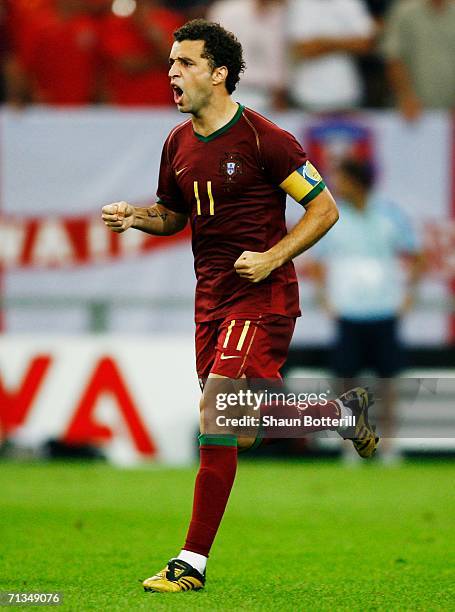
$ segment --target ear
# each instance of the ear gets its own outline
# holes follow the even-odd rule
[[[214,85],[219,85],[225,82],[227,78],[228,74],[228,70],[226,66],[223,66],[215,68],[212,74],[212,80]]]

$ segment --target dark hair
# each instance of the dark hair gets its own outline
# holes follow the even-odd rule
[[[367,190],[371,189],[373,187],[375,180],[375,172],[372,163],[368,161],[357,160],[352,158],[348,158],[341,161],[338,166],[339,171],[346,175]]]
[[[218,23],[210,22],[203,19],[195,19],[188,22],[174,32],[174,38],[178,43],[187,40],[196,41],[200,40],[204,41],[204,52],[201,56],[208,59],[212,69],[223,66],[227,66],[228,74],[225,84],[229,94],[233,93],[240,78],[240,73],[244,72],[246,65],[243,58],[243,53],[242,46],[233,33],[226,30]]]

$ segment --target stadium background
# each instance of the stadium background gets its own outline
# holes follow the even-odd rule
[[[162,241],[131,231],[122,236],[109,234],[98,216],[102,204],[123,199],[142,205],[153,201],[163,139],[181,117],[171,105],[154,100],[138,109],[133,101],[93,99],[83,103],[36,104],[33,77],[24,96],[17,95],[17,71],[34,69],[21,58],[23,37],[53,4],[44,0],[12,3],[1,1],[3,104],[0,111],[0,443],[1,516],[4,540],[9,559],[0,589],[22,588],[21,575],[33,591],[43,588],[66,591],[77,609],[142,609],[143,601],[120,600],[114,605],[108,598],[81,600],[81,575],[96,574],[106,535],[117,530],[110,553],[131,555],[121,538],[136,540],[149,521],[171,517],[159,537],[152,558],[174,546],[173,526],[182,535],[185,519],[171,509],[175,500],[188,511],[196,452],[197,409],[199,390],[194,371],[193,338],[193,274],[188,232]],[[378,43],[366,57],[357,58],[366,89],[361,107],[334,114],[310,113],[290,99],[280,109],[270,108],[268,116],[298,137],[329,184],[334,161],[346,155],[369,157],[378,172],[377,190],[403,207],[422,238],[426,267],[415,308],[403,320],[403,335],[410,352],[408,376],[432,379],[455,377],[455,128],[452,110],[426,109],[419,121],[407,122],[394,105]],[[326,525],[313,521],[298,546],[291,543],[298,505],[312,499],[326,521],[335,507],[350,514],[390,548],[395,537],[398,545],[377,572],[379,581],[410,558],[396,533],[408,529],[416,538],[415,560],[425,557],[424,546],[432,546],[439,561],[426,567],[426,578],[447,582],[440,609],[448,609],[448,527],[454,510],[450,487],[454,439],[434,434],[434,427],[453,426],[453,396],[432,407],[418,435],[405,434],[399,442],[408,460],[392,468],[375,465],[368,471],[349,472],[339,461],[340,445],[334,439],[280,445],[272,457],[239,467],[245,470],[226,520],[254,540],[254,551],[261,556],[261,538],[272,523],[275,504],[282,517],[281,532],[271,531],[265,547],[266,555],[279,537],[286,553],[279,570],[285,575],[287,562],[300,564],[299,553],[319,529],[333,539],[340,537]],[[309,275],[311,252],[297,259],[303,314],[298,325],[286,370],[288,376],[326,376],[327,350],[333,340],[333,325],[317,304]],[[289,595],[288,604],[273,597],[248,603],[252,609],[300,609],[303,600],[314,609],[337,605],[334,592],[350,601],[348,592],[335,589],[328,579]],[[41,558],[41,535],[49,538],[55,526],[56,543],[74,545],[75,554],[92,556],[71,574],[76,581],[71,586]],[[431,609],[431,586],[422,605],[423,566],[398,579],[399,588],[376,600],[391,608],[407,590],[404,608]],[[131,12],[136,4],[130,0],[78,3],[90,28],[115,10]],[[208,4],[166,2],[168,24],[206,13]],[[348,490],[369,492],[371,504],[362,520]],[[393,2],[365,2],[379,25]],[[386,538],[381,528],[392,521],[396,502],[402,510],[402,522]],[[230,540],[225,529],[216,548],[218,557],[228,563]],[[234,608],[246,605],[249,595],[234,584]],[[320,545],[343,564],[350,550],[337,551],[325,542]],[[144,548],[135,558],[138,573],[151,561]],[[96,546],[83,539],[86,522],[97,536]],[[92,460],[106,457],[115,467],[91,467]],[[289,203],[289,225],[299,217],[298,205]],[[368,515],[380,506],[383,514],[374,526]],[[358,534],[342,521],[353,547]],[[87,591],[102,593],[104,587],[92,580]],[[262,503],[269,503],[267,511],[248,521]],[[361,605],[353,601],[350,609],[365,608],[372,602],[367,596]],[[326,569],[322,557],[311,559],[314,568]],[[126,561],[117,572],[130,581]],[[82,539],[66,532],[68,520]],[[216,609],[213,600],[203,600],[202,607]],[[229,602],[220,598],[217,609],[228,609]],[[130,532],[122,520],[134,516]],[[307,484],[293,490],[294,478]],[[380,587],[365,578],[369,590]],[[69,455],[84,462],[67,463]],[[405,503],[402,492],[413,489]],[[264,479],[267,493],[256,484]],[[68,562],[62,551],[56,558]],[[19,549],[28,545],[30,555]]]

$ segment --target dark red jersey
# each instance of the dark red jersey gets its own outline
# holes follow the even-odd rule
[[[293,136],[254,111],[240,106],[237,113],[227,125],[207,137],[194,133],[191,119],[176,127],[166,140],[162,154],[158,192],[159,202],[171,210],[189,215],[192,229],[192,243],[197,281],[195,309],[197,322],[220,319],[230,315],[256,317],[262,314],[274,314],[294,317],[300,314],[299,307],[298,284],[293,264],[289,262],[272,272],[268,278],[256,284],[240,277],[234,269],[234,264],[243,251],[264,252],[281,240],[286,234],[285,213],[286,193],[280,185],[302,180],[309,188],[297,189],[306,204],[325,187],[319,176],[316,180],[305,169],[309,166],[305,152]]]

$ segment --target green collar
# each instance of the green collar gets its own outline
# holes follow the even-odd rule
[[[211,134],[207,136],[203,136],[194,131],[194,135],[202,142],[206,143],[211,141],[227,131],[238,122],[242,114],[244,109],[243,105],[239,104],[236,112],[234,116],[228,123]]]

